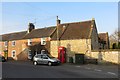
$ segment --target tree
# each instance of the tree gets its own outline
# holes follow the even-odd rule
[[[117,43],[118,41],[119,39],[120,41],[120,31],[115,30],[113,34],[110,35],[110,41],[113,41]]]
[[[114,33],[111,34],[109,39],[110,41],[110,46],[114,49],[115,48],[116,50],[116,48],[120,49],[120,30],[115,30]],[[115,45],[115,43],[116,43],[116,44]],[[116,46],[118,47],[115,47]]]

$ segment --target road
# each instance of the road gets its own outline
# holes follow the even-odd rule
[[[54,66],[40,65],[34,66],[31,61],[10,61],[2,63],[2,77],[5,78],[118,78],[118,66],[114,65],[93,65],[95,64],[81,65],[65,64],[60,65],[58,66]]]

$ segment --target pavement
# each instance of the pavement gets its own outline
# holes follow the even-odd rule
[[[116,65],[104,65],[86,64],[82,65],[76,64],[71,64],[67,63],[56,66],[39,65],[35,66],[36,65],[33,65],[32,61],[10,61],[2,63],[2,78],[118,78],[118,66]]]

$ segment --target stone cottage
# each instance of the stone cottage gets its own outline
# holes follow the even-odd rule
[[[110,45],[108,32],[104,33],[100,33],[98,34],[99,36],[99,45],[101,49],[109,49]]]
[[[53,35],[51,39],[50,46],[50,52],[53,56],[58,57],[58,47],[61,46],[65,47],[66,49],[66,53],[67,59],[68,61],[68,57],[72,57],[76,54],[87,54],[85,55],[90,56],[91,49],[92,50],[97,50],[99,49],[98,34],[98,33],[95,21],[94,19],[86,21],[77,22],[69,23],[65,23],[61,24],[59,18],[57,21],[57,28],[55,32],[54,31]]]
[[[91,50],[98,50],[100,47],[99,43],[100,37],[98,34],[97,27],[95,21],[95,19],[90,20],[86,21],[75,22],[69,23],[61,23],[57,16],[57,22],[56,26],[51,26],[51,27],[35,29],[35,26],[31,23],[30,23],[27,31],[25,31],[13,33],[6,34],[0,35],[2,37],[2,41],[1,39],[0,43],[2,47],[1,49],[0,47],[0,53],[5,56],[10,57],[16,60],[27,60],[29,55],[30,55],[34,56],[36,53],[40,53],[42,49],[44,49],[53,56],[56,57],[58,57],[58,47],[61,46],[65,47],[66,49],[66,53],[67,61],[69,57],[73,57],[76,54],[84,54],[89,57],[90,57]]]

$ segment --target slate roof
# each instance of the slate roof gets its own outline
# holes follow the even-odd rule
[[[17,40],[21,40],[23,37],[27,32],[28,31],[21,31],[23,32],[18,32],[6,34],[0,35],[1,38],[2,36],[2,41],[6,41]]]
[[[59,36],[58,34],[60,40],[64,40],[75,39],[87,39],[91,37],[89,37],[91,29],[92,20],[89,21],[78,22],[70,23],[61,24],[57,27],[59,27],[59,34],[58,32]],[[57,30],[53,35],[52,40],[56,40],[57,38]]]
[[[33,30],[32,31],[24,36],[23,39],[27,39],[36,38],[49,37],[50,37],[51,33],[54,31],[55,27],[48,27],[46,28],[35,29]]]

